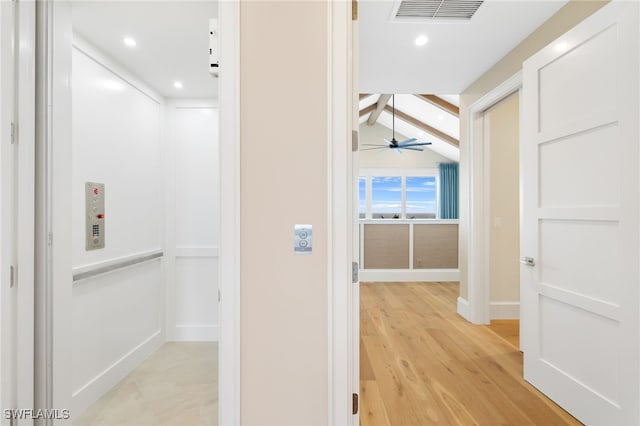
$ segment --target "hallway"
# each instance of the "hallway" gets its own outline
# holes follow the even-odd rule
[[[456,313],[456,299],[458,295],[458,283],[361,283],[361,338],[361,425],[443,425],[466,424],[493,425],[500,424],[523,425],[578,425],[581,424],[522,379],[522,353],[513,345],[487,327],[468,323]]]

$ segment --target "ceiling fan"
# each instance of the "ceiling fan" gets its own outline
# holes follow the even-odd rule
[[[387,145],[375,144],[362,144],[365,146],[370,146],[370,148],[364,148],[363,151],[381,149],[394,149],[400,154],[402,149],[417,151],[424,151],[424,148],[421,148],[422,146],[431,145],[431,142],[417,142],[417,138],[410,138],[403,141],[397,141],[395,137],[395,93],[392,96],[392,140],[384,139]]]

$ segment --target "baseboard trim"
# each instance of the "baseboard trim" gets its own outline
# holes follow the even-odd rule
[[[219,326],[217,325],[189,326],[191,325],[179,325],[175,327],[174,341],[189,341],[194,342],[201,341],[219,341]]]
[[[387,270],[365,269],[360,271],[359,281],[368,282],[405,282],[428,281],[434,282],[437,281],[459,281],[460,274],[458,269],[441,269],[419,270]]]
[[[490,319],[520,319],[520,302],[490,302]]]
[[[80,415],[96,401],[137,367],[163,344],[162,330],[158,330],[114,363],[77,390],[72,395],[72,401],[73,407],[71,411],[75,417]]]
[[[461,297],[458,297],[457,302],[457,313],[465,319],[470,322],[472,322],[470,317],[470,313],[469,302],[465,299]]]

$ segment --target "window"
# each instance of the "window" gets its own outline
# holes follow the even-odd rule
[[[371,208],[372,218],[400,218],[402,211],[402,178],[398,176],[396,177],[372,177],[372,204]]]
[[[429,218],[433,219],[437,217],[436,204],[436,178],[433,176],[407,176],[405,188],[406,196],[406,218],[411,219],[422,219]]]
[[[362,169],[359,181],[359,218],[366,219],[438,219],[438,204],[439,200],[438,181],[438,171],[430,169]]]

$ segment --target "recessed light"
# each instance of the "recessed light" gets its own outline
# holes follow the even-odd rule
[[[134,47],[138,44],[137,43],[132,37],[124,37],[123,41],[126,46],[130,47]]]
[[[104,88],[115,91],[120,91],[124,89],[124,84],[118,81],[112,80],[104,80],[100,83]]]
[[[565,52],[568,48],[568,43],[566,42],[560,42],[555,45],[555,50],[558,52]]]
[[[183,86],[182,82],[178,81],[175,81],[173,84],[175,88],[180,89],[184,88],[183,87]]]
[[[444,115],[440,114],[439,114],[437,118],[438,118],[439,121],[443,121],[444,119]]]
[[[427,36],[423,35],[421,35],[417,37],[415,41],[416,46],[422,46],[426,45],[429,40]]]

